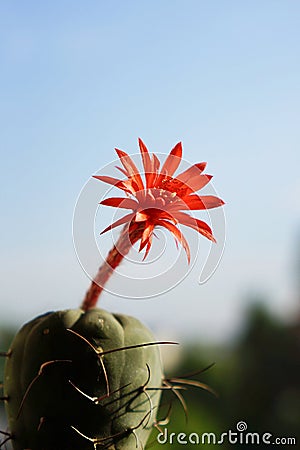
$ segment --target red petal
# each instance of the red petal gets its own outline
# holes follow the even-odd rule
[[[178,222],[173,214],[166,211],[162,211],[164,210],[160,211],[159,215],[159,219],[165,219],[169,220],[175,224],[175,226],[177,222],[178,224]]]
[[[188,188],[187,190],[188,192],[187,193],[191,192],[195,192],[201,189],[207,185],[213,177],[212,175],[197,175],[199,176],[195,176],[186,181],[186,183],[185,183]]]
[[[156,155],[154,153],[152,156],[151,167],[151,171],[147,175],[148,188],[150,188],[155,187],[157,179],[158,173],[160,166],[160,162]]]
[[[210,209],[218,207],[223,205],[224,203],[220,198],[213,196],[210,195],[206,196],[199,196],[195,194],[194,195],[190,195],[182,198],[182,202],[186,203],[184,204],[179,208],[182,209],[188,209],[193,210]]]
[[[149,215],[145,213],[141,212],[137,212],[135,216],[135,221],[138,222],[143,222],[149,219]]]
[[[109,176],[102,176],[94,175],[93,178],[97,179],[104,182],[115,186],[123,190],[127,190],[124,185],[122,180],[117,179]]]
[[[181,232],[176,226],[171,223],[164,220],[160,220],[157,224],[163,226],[169,230],[181,244],[183,247],[187,255],[188,263],[190,263],[190,251],[189,246],[186,240]]]
[[[147,148],[141,139],[139,138],[138,140],[144,169],[146,182],[146,186],[148,189],[149,185],[149,176],[152,171],[152,165],[150,156]]]
[[[154,235],[151,235],[148,240],[145,253],[143,258],[143,262],[145,260],[150,250],[152,242],[152,236]]]
[[[154,227],[155,226],[151,223],[146,226],[143,232],[142,239],[141,237],[141,242],[139,250],[140,251],[147,245],[152,234]]]
[[[154,173],[158,173],[160,166],[160,161],[156,155],[154,153],[152,156],[153,160],[152,158],[152,170]]]
[[[126,170],[120,167],[116,166],[114,167],[119,170],[121,173],[127,177],[128,177],[128,174]]]
[[[113,197],[115,198],[111,198],[105,199],[99,203],[102,205],[116,207],[135,210],[138,206],[138,204],[135,200],[126,198]]]
[[[137,184],[139,188],[139,190],[143,190],[144,189],[144,185],[138,169],[129,155],[123,151],[118,149],[115,149],[121,162],[125,169],[129,178],[132,178]]]
[[[110,225],[101,232],[100,235],[101,235],[108,231],[118,226],[127,222],[130,222],[133,218],[135,214],[136,213],[131,213],[126,215],[112,224]]]
[[[187,226],[194,229],[210,240],[214,242],[216,242],[211,229],[207,223],[182,212],[176,212],[175,214],[174,212],[174,217],[183,225]]]
[[[181,161],[182,155],[182,145],[179,141],[171,151],[162,167],[161,172],[162,176],[165,174],[169,176],[172,176],[178,167]]]
[[[148,188],[150,188],[155,187],[157,178],[157,173],[153,172],[147,174],[147,178]]]
[[[151,170],[151,159],[147,148],[143,141],[139,138],[138,141],[142,158],[143,162],[144,170],[146,172],[150,172]]]
[[[120,180],[112,177],[106,176],[94,176],[92,177],[112,185],[124,191],[132,194],[135,195],[138,189],[138,187],[134,180],[129,179],[127,180]]]
[[[185,182],[189,181],[189,179],[195,176],[199,176],[204,170],[207,164],[206,162],[202,162],[193,165],[183,172],[179,174],[176,178],[177,179],[185,183]]]
[[[115,150],[125,170],[128,177],[130,177],[134,175],[139,172],[136,166],[130,156],[125,152],[119,149],[115,148]]]

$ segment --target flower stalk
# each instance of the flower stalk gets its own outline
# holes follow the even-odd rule
[[[144,227],[140,226],[138,228],[132,229],[130,233],[128,233],[128,225],[125,225],[121,233],[117,242],[109,252],[105,261],[100,267],[89,288],[81,305],[81,309],[85,311],[95,307],[99,298],[99,297],[103,290],[105,285],[110,278],[114,271],[122,261],[124,257],[128,254],[132,246],[142,237]]]

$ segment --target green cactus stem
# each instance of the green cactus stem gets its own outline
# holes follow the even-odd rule
[[[14,450],[89,450],[106,448],[112,450],[131,450],[137,447],[143,448],[155,422],[163,378],[158,345],[154,341],[152,334],[135,318],[118,314],[111,314],[101,309],[91,309],[87,311],[76,309],[48,313],[37,318],[24,325],[14,339],[6,362],[4,394],[7,398],[6,407]]]

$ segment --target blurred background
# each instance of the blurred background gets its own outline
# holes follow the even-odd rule
[[[191,163],[208,161],[207,173],[214,174],[214,188],[226,202],[226,247],[220,266],[205,284],[198,284],[200,268],[197,262],[179,285],[152,299],[132,300],[104,292],[101,307],[134,315],[150,327],[159,339],[172,339],[181,342],[180,349],[165,356],[166,373],[180,375],[204,368],[215,362],[214,366],[194,378],[209,384],[218,394],[218,398],[201,389],[192,389],[184,393],[189,412],[187,425],[183,410],[175,400],[168,429],[177,432],[226,432],[243,419],[252,432],[269,432],[277,436],[296,436],[300,421],[300,286],[299,69],[300,7],[299,2],[272,0],[246,2],[232,1],[90,1],[66,0],[49,3],[19,0],[0,4],[1,116],[1,276],[0,351],[7,350],[14,332],[25,322],[44,311],[78,307],[90,282],[78,261],[72,240],[72,219],[77,197],[90,176],[115,159],[114,146],[131,154],[138,153],[137,136],[141,137],[152,152],[167,153],[179,140],[183,142],[184,158]],[[109,224],[106,210],[101,217],[101,230]],[[151,447],[176,449],[183,446],[175,443]],[[104,236],[103,247],[109,245]]]

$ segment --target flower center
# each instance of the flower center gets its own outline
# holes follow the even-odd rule
[[[174,193],[179,197],[183,197],[187,194],[188,188],[183,182],[175,178],[174,178],[168,177],[170,178],[164,178],[161,182],[161,184],[164,190],[170,193]]]
[[[168,210],[171,205],[179,200],[177,196],[176,192],[172,192],[162,189],[151,188],[144,191],[140,191],[135,194],[138,200],[138,207],[136,211],[135,220],[137,222],[150,221],[148,222],[157,223],[161,219],[165,219],[170,220],[175,222],[175,220],[172,216]]]

